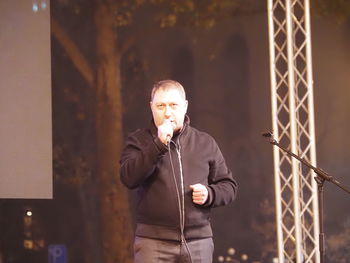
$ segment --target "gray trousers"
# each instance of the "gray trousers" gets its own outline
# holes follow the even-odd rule
[[[212,263],[213,252],[214,250],[214,246],[212,238],[199,239],[187,241],[187,246],[190,252],[191,258],[190,260],[189,254],[185,245],[177,241],[170,241],[146,238],[142,237],[135,237],[134,246],[134,263],[192,263]]]

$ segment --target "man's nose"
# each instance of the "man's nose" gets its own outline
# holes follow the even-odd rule
[[[172,112],[172,111],[171,107],[167,105],[165,108],[165,113],[164,113],[166,117],[170,117]]]

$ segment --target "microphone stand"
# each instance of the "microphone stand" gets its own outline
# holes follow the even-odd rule
[[[344,191],[350,194],[350,190],[344,186],[332,176],[327,173],[321,169],[316,167],[312,165],[304,158],[302,158],[283,147],[273,138],[273,134],[271,132],[267,132],[262,134],[262,136],[268,138],[270,143],[271,144],[276,146],[288,154],[288,155],[293,157],[300,161],[300,162],[314,171],[318,175],[314,178],[317,183],[318,187],[318,193],[319,215],[319,240],[320,262],[325,263],[325,244],[324,223],[323,213],[324,201],[323,191],[324,181],[328,181],[336,185]]]

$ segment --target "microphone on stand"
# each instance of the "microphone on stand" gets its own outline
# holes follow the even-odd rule
[[[271,131],[268,131],[264,132],[261,134],[262,136],[267,138],[271,138],[273,135]]]
[[[266,131],[260,134],[262,135],[262,136],[266,138],[267,138],[268,141],[272,144],[276,144],[277,142],[274,138],[274,136],[272,132],[270,131]]]

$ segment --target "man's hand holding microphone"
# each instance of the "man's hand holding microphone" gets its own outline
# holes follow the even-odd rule
[[[165,119],[163,123],[164,124],[159,125],[158,128],[158,137],[161,141],[163,143],[166,145],[168,145],[169,144],[171,139],[173,135],[173,125],[170,119]]]

